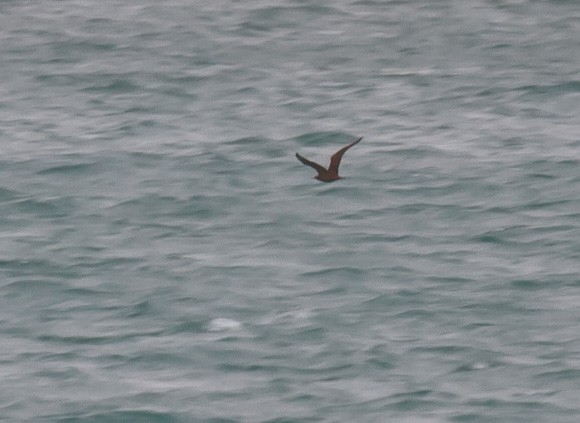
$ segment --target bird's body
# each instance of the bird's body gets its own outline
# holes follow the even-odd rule
[[[317,163],[311,161],[303,157],[297,153],[296,154],[297,159],[304,164],[313,168],[318,172],[318,175],[314,178],[323,182],[332,182],[342,178],[338,175],[338,170],[342,157],[347,150],[362,140],[363,137],[359,137],[361,138],[356,139],[348,145],[339,150],[334,154],[331,157],[329,168],[327,169]]]

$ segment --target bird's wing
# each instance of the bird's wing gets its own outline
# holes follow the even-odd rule
[[[303,157],[297,153],[296,154],[296,158],[301,162],[304,164],[313,168],[320,174],[326,173],[327,171],[324,167]]]
[[[360,137],[352,142],[348,145],[339,150],[334,154],[332,155],[330,165],[328,170],[332,173],[338,174],[338,170],[342,157],[346,151],[356,144],[361,141],[363,137]]]

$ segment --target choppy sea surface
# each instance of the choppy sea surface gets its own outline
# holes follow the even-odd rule
[[[19,422],[529,422],[579,422],[580,410],[580,3],[574,0],[260,1],[110,0],[4,1],[0,10],[0,420]],[[312,179],[316,172],[294,159],[295,152],[326,165],[330,155],[357,135],[365,138],[345,154],[341,167],[342,180],[327,185]]]

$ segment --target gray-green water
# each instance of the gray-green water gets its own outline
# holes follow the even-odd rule
[[[0,421],[62,422],[578,422],[580,418],[580,5],[577,1],[504,0],[332,1],[72,1],[1,1],[0,16]],[[346,178],[330,185],[313,181],[314,172],[293,158],[296,151],[321,163],[355,135],[366,138],[346,154],[340,171]]]

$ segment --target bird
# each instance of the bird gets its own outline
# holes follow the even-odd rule
[[[354,140],[348,145],[339,150],[331,156],[330,164],[328,170],[319,164],[311,161],[296,153],[296,158],[302,163],[315,169],[319,174],[313,178],[323,182],[329,183],[343,178],[338,174],[338,170],[342,157],[346,151],[363,139],[363,136]]]

